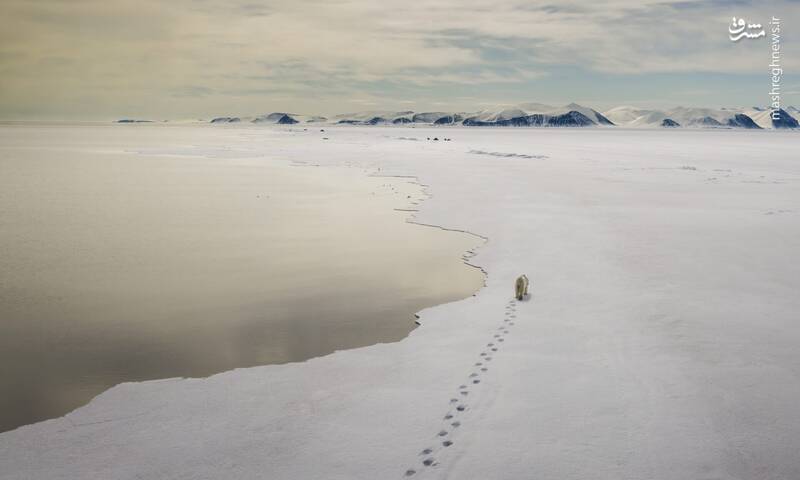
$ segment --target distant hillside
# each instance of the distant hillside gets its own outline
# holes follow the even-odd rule
[[[667,110],[650,109],[628,106],[619,106],[603,112],[575,103],[558,107],[539,103],[522,103],[513,105],[500,105],[471,112],[451,112],[445,111],[427,112],[375,110],[335,115],[330,118],[283,112],[274,112],[254,117],[224,116],[213,118],[209,123],[220,124],[247,122],[258,124],[299,125],[312,123],[375,126],[404,126],[425,125],[442,126],[455,125],[489,127],[606,127],[621,126],[635,128],[725,128],[748,129],[797,129],[800,110],[792,106],[777,111],[777,119],[773,119],[773,110],[761,107],[727,108],[678,107]],[[145,121],[123,119],[118,123],[136,123]]]

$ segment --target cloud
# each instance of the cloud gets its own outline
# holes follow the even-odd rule
[[[427,89],[442,86],[529,84],[547,78],[560,67],[574,67],[590,75],[706,74],[715,73],[734,75],[762,73],[767,42],[729,42],[726,27],[732,14],[766,23],[769,15],[780,14],[787,26],[800,23],[798,4],[788,1],[774,1],[768,10],[753,2],[633,0],[603,2],[571,0],[540,4],[519,0],[419,0],[412,2],[377,2],[370,0],[249,1],[176,0],[169,2],[150,0],[37,0],[4,0],[0,5],[0,106],[5,112],[90,111],[82,102],[91,98],[95,108],[117,111],[146,110],[156,106],[176,112],[253,107],[252,96],[268,101],[279,98],[310,107],[329,97],[355,98],[359,92],[400,91],[398,102],[414,92],[424,98]],[[787,72],[800,67],[799,56],[784,59]],[[800,40],[789,28],[785,44]]]

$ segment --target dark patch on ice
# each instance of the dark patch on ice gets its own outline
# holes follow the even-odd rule
[[[764,215],[772,215],[779,214],[790,213],[793,211],[791,210],[786,210],[780,209],[782,210],[771,210],[764,213]]]
[[[533,158],[541,160],[541,159],[550,158],[546,155],[529,155],[522,153],[495,152],[488,152],[484,150],[470,150],[468,153],[475,155],[489,155],[493,157],[514,158]]]

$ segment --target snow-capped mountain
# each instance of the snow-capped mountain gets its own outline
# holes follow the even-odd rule
[[[787,109],[779,109],[776,111],[776,115],[773,116],[773,110],[752,111],[746,112],[759,127],[767,129],[776,128],[798,128],[798,120],[786,110],[793,109],[795,110],[795,116],[799,115],[794,107],[787,107]]]
[[[332,122],[339,124],[366,125],[396,124],[394,125],[416,123],[440,125],[445,125],[459,123],[463,120],[465,114],[450,112],[424,112],[402,111],[397,112],[393,111],[365,111],[338,115],[334,116]]]
[[[614,123],[606,117],[600,113],[593,109],[579,105],[575,103],[571,103],[562,108],[566,110],[572,111],[576,111],[580,113],[594,121],[600,125],[614,125]]]
[[[619,106],[604,112],[604,115],[612,121],[616,125],[631,127],[652,127],[661,126],[664,121],[668,120],[666,113],[656,110],[643,109],[629,106]],[[678,123],[672,119],[668,119],[673,122]]]
[[[327,121],[326,117],[302,115],[292,113],[277,112],[251,117],[225,116],[212,118],[209,123],[221,124],[247,122],[253,123],[274,124],[289,125],[298,123],[321,122]]]
[[[365,111],[336,115],[330,119],[334,123],[343,124],[368,125],[391,124],[396,120],[400,123],[409,123],[404,120],[410,120],[414,113],[413,111]]]
[[[797,120],[785,110],[779,110],[780,120],[772,121],[772,109],[758,107],[742,108],[724,108],[718,109],[690,107],[677,107],[666,111],[642,109],[626,106],[609,109],[603,113],[617,125],[628,127],[673,127],[677,126],[699,128],[734,128],[757,129],[790,128],[797,128]]]
[[[773,118],[773,109],[759,107],[711,108],[689,107],[678,107],[667,110],[648,109],[629,106],[619,106],[601,113],[589,107],[573,103],[559,107],[538,103],[523,103],[514,105],[499,105],[468,113],[440,111],[435,112],[393,111],[373,110],[336,115],[330,118],[281,112],[275,112],[253,117],[225,116],[213,118],[210,122],[217,124],[247,122],[261,124],[287,125],[317,123],[353,125],[445,125],[516,127],[565,127],[620,126],[636,128],[676,128],[680,127],[697,128],[784,129],[799,129],[800,110],[792,106],[777,111],[777,119]]]
[[[574,103],[561,107],[557,107],[536,103],[526,103],[517,105],[506,105],[485,109],[466,117],[463,124],[469,126],[579,126],[614,125],[611,121],[595,110]]]

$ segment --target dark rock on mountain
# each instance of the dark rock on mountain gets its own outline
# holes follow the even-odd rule
[[[616,125],[606,117],[600,113],[593,109],[584,107],[580,105],[573,102],[566,106],[565,109],[569,111],[576,111],[580,113],[588,118],[594,122],[601,125],[607,125],[612,126]]]
[[[692,121],[692,124],[696,125],[713,127],[722,126],[723,124],[714,118],[709,116],[704,116],[706,117],[699,118]]]
[[[434,123],[441,118],[451,116],[451,114],[444,112],[423,112],[412,115],[412,121],[415,123]]]
[[[210,123],[234,123],[239,122],[242,120],[238,117],[218,117],[211,120]]]
[[[465,119],[462,123],[462,125],[467,126],[497,126],[497,122],[483,121],[477,119],[477,118],[472,117]]]
[[[276,123],[285,116],[288,116],[288,114],[283,112],[275,112],[268,114],[257,117],[252,120],[253,123]]]
[[[153,121],[151,120],[130,119],[129,119],[120,119],[115,122],[117,123],[153,123]]]
[[[547,126],[566,126],[579,127],[595,125],[595,122],[580,112],[575,111],[571,111],[564,114],[550,117],[547,123]],[[613,125],[610,121],[609,124]]]
[[[276,122],[276,124],[286,125],[299,123],[299,122],[287,114],[285,114],[279,118]]]
[[[751,129],[761,129],[750,117],[744,114],[735,114],[734,117],[728,120],[728,125],[732,127]]]
[[[481,121],[471,118],[464,120],[463,125],[468,126],[511,126],[520,127],[524,126],[547,127],[580,127],[596,125],[596,123],[580,112],[574,111],[570,111],[563,114],[557,115],[535,114],[490,122]]]
[[[790,115],[789,113],[782,109],[779,109],[770,113],[771,115],[772,123],[775,128],[789,128],[791,129],[798,128],[799,125],[797,120]]]
[[[274,112],[272,113],[256,117],[252,120],[252,123],[268,123],[285,125],[289,125],[299,123],[299,120],[295,119],[292,114],[283,112]]]
[[[679,127],[680,125],[679,123],[671,119],[667,118],[666,118],[662,121],[661,125],[662,127],[666,127],[670,128]]]
[[[463,119],[462,115],[454,114],[453,115],[449,115],[441,117],[437,119],[432,123],[435,125],[443,125],[454,124],[459,122]]]
[[[398,117],[391,122],[394,124],[404,124],[413,123],[413,122],[410,118],[406,117]]]
[[[595,111],[595,115],[599,124],[604,125],[614,126],[616,125],[612,122],[606,117],[598,112]]]

